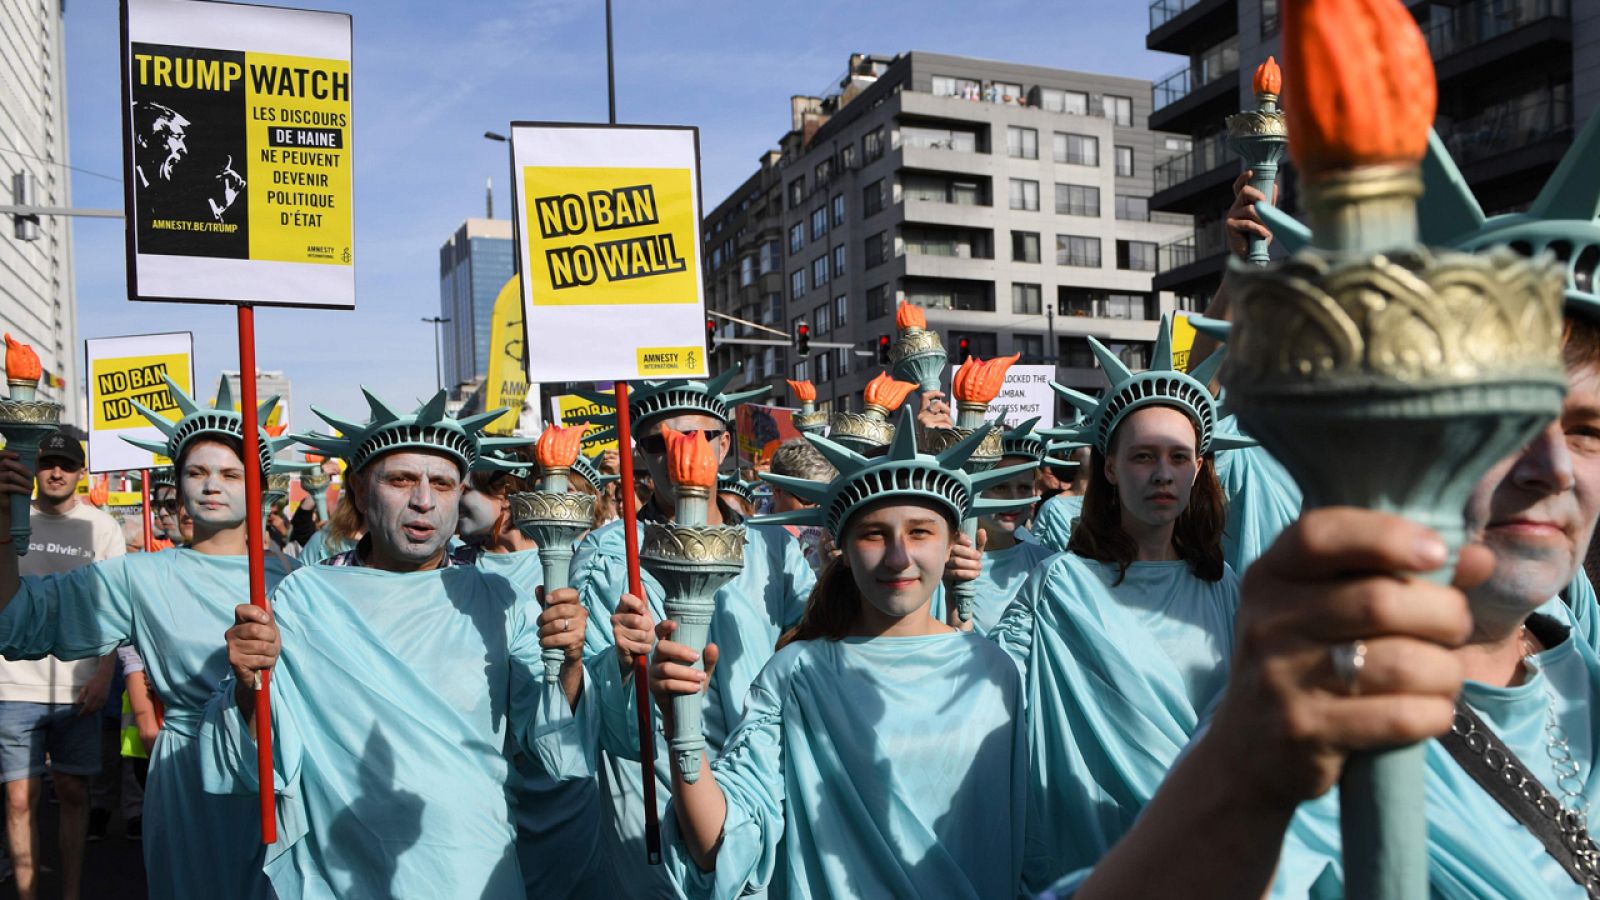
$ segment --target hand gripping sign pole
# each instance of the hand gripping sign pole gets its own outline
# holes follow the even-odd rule
[[[636,597],[645,598],[641,577],[631,425],[629,410],[629,387],[626,381],[616,381],[615,392],[620,472],[619,502],[622,512],[625,553],[629,592]],[[650,865],[659,865],[661,861],[661,840],[656,801],[655,754],[651,703],[648,688],[647,657],[642,654],[635,657],[633,675],[640,744],[641,773],[645,816],[647,859]]]
[[[129,298],[134,300],[234,304],[237,308],[246,494],[250,602],[266,610],[262,492],[264,477],[258,426],[253,308],[262,305],[350,309],[355,306],[352,162],[351,18],[346,14],[230,3],[190,3],[173,0],[121,0],[124,174]],[[268,673],[262,672],[255,699],[262,838],[266,844],[276,840]],[[316,190],[284,190],[285,184],[317,184]]]

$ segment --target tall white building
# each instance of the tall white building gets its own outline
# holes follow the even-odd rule
[[[64,0],[8,0],[0,5],[0,101],[0,195],[5,203],[15,203],[14,185],[19,175],[27,180],[24,197],[37,206],[71,207],[65,71]],[[64,404],[63,421],[78,423],[82,420],[71,226],[68,217],[41,216],[34,240],[18,239],[13,217],[2,216],[0,229],[0,328],[34,347],[45,370],[40,397]]]

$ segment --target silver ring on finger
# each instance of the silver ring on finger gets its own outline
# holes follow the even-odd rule
[[[1354,696],[1359,694],[1359,677],[1365,666],[1368,648],[1364,640],[1357,640],[1329,647],[1330,660],[1335,674],[1343,686],[1347,694]]]
[[[565,618],[561,620],[561,631],[566,633],[569,629],[570,625],[570,619]]]

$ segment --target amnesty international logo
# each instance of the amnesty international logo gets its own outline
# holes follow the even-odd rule
[[[641,348],[637,351],[638,375],[652,377],[669,377],[683,375],[694,375],[700,372],[700,356],[702,348],[692,346],[672,348]]]

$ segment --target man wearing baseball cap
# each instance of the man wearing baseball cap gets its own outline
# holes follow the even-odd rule
[[[105,702],[115,663],[115,655],[66,663],[50,657],[37,660],[0,660],[0,779],[5,785],[7,830],[20,898],[34,898],[38,857],[37,814],[41,780],[48,767],[59,803],[61,874],[64,898],[77,898],[89,815],[88,782],[100,769],[100,711]],[[70,570],[126,552],[121,528],[111,515],[77,498],[77,488],[85,473],[86,458],[79,440],[63,429],[44,437],[38,452],[31,518],[32,532],[27,551],[18,561],[21,575],[42,575]]]

